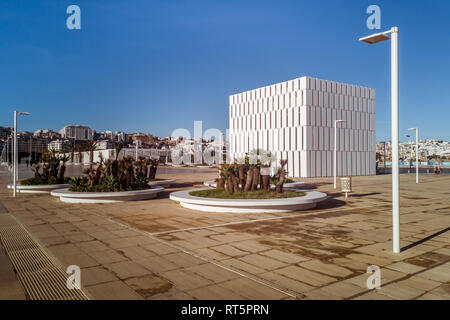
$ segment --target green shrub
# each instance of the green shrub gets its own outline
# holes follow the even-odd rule
[[[193,196],[209,198],[230,199],[274,199],[298,197],[305,196],[305,192],[298,192],[290,190],[285,190],[281,193],[274,192],[272,191],[260,190],[245,192],[236,192],[232,193],[224,189],[209,189],[205,190],[191,191],[193,192],[188,193]]]
[[[20,184],[24,186],[39,185],[63,184],[65,184],[69,183],[70,179],[66,177],[61,179],[62,178],[56,178],[52,176],[47,179],[44,177],[34,178],[36,177],[25,179],[21,181],[20,180]]]

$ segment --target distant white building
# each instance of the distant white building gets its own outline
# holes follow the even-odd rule
[[[342,176],[371,175],[376,174],[375,89],[307,77],[296,79],[232,95],[229,102],[230,154],[231,159],[243,158],[251,150],[260,149],[274,153],[278,160],[287,160],[288,177],[324,177],[333,175],[334,125],[336,119],[346,121],[338,124],[337,163],[337,175]]]
[[[61,134],[62,138],[80,140],[90,140],[93,138],[94,134],[94,130],[86,126],[74,125],[68,125],[61,129],[59,132]]]
[[[69,146],[69,141],[65,140],[63,140],[57,139],[59,140],[54,140],[48,143],[48,150],[58,151],[67,150],[68,150]]]
[[[96,150],[100,150],[113,149],[113,143],[109,140],[98,140],[100,141],[96,141]]]

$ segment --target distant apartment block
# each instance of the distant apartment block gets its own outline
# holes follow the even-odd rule
[[[90,140],[93,138],[94,134],[94,130],[86,126],[72,125],[68,125],[61,129],[59,132],[60,133],[62,138],[68,139],[83,140]]]
[[[274,152],[278,160],[287,159],[288,177],[325,177],[333,175],[334,128],[334,120],[346,120],[338,125],[337,162],[337,174],[341,176],[376,175],[376,153],[375,116],[376,104],[375,89],[308,77],[296,79],[232,95],[229,100],[230,150],[230,158],[235,159],[243,157],[252,150],[259,149]]]
[[[59,140],[54,140],[48,143],[48,150],[59,151],[65,150],[69,150],[70,143],[68,140],[64,140],[58,139]]]

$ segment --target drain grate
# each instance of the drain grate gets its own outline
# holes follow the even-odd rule
[[[7,226],[0,226],[0,239],[9,257],[29,299],[34,300],[88,300],[87,295],[81,290],[71,290],[67,288],[66,283],[68,276],[65,272],[61,270],[55,262],[39,244],[35,242],[25,228],[17,224],[7,223]]]

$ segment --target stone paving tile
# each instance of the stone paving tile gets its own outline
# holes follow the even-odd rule
[[[397,282],[398,285],[402,285],[410,287],[427,291],[431,290],[439,286],[442,283],[431,280],[423,278],[417,276],[413,276],[404,280]]]
[[[87,291],[97,300],[141,300],[145,299],[122,281],[113,281],[109,282],[86,287]]]
[[[282,261],[286,263],[293,264],[310,260],[310,258],[304,257],[296,254],[285,252],[275,249],[263,252],[259,254],[273,258],[277,260]]]
[[[179,267],[180,268],[187,268],[192,266],[199,265],[205,263],[205,261],[183,252],[176,252],[178,253],[173,253],[165,255],[164,254],[164,258],[168,260]]]
[[[449,282],[450,280],[450,263],[448,263],[428,270],[420,273],[416,276],[423,278],[437,281],[442,282]]]
[[[292,265],[275,271],[274,272],[295,280],[314,286],[320,286],[328,284],[337,280],[335,278],[324,275],[296,266]]]
[[[246,241],[233,242],[230,244],[234,247],[241,250],[250,252],[254,253],[258,253],[258,252],[270,250],[271,248],[265,245],[260,244],[258,241],[252,240],[244,240]]]
[[[321,289],[317,289],[304,293],[306,299],[313,300],[342,300],[342,297],[338,296],[335,295],[329,292],[327,292]]]
[[[335,277],[345,277],[349,276],[354,273],[353,272],[347,269],[333,264],[325,263],[322,262],[317,260],[312,260],[300,263],[299,264],[300,266],[306,268],[310,270],[315,271]]]
[[[151,256],[153,257],[148,257],[136,259],[134,260],[149,270],[155,273],[161,274],[164,272],[177,269],[180,267],[178,266],[169,260],[163,257],[159,256]]]
[[[383,285],[381,287],[378,291],[382,294],[398,299],[402,300],[411,299],[418,297],[424,293],[426,291],[394,283],[393,284]]]
[[[97,231],[95,232],[90,232],[89,234],[96,239],[100,240],[101,241],[105,241],[113,239],[117,239],[118,237],[119,236],[115,235],[108,231]]]
[[[188,291],[188,294],[198,299],[203,300],[242,300],[246,298],[237,293],[218,285],[209,286],[200,288]]]
[[[330,294],[337,297],[344,298],[348,298],[355,295],[359,294],[365,291],[366,290],[362,288],[353,284],[344,282],[339,282],[329,285],[325,286],[321,288],[322,291],[328,294]]]
[[[446,300],[441,296],[439,296],[429,292],[421,296],[416,299],[417,300]]]
[[[272,272],[266,272],[268,273],[263,273],[259,275],[260,278],[265,279],[273,283],[282,287],[282,288],[286,288],[292,291],[301,295],[303,293],[313,290],[314,288],[313,286],[288,278],[276,273]]]
[[[223,260],[220,262],[224,265],[233,267],[233,268],[247,272],[251,274],[257,274],[265,272],[266,270],[240,260],[232,258],[232,259]]]
[[[62,264],[65,270],[69,265],[76,265],[81,268],[85,268],[97,266],[100,264],[94,259],[88,255],[82,252],[83,253],[76,253],[72,254],[62,255],[58,257],[59,260]]]
[[[89,286],[102,283],[119,280],[118,279],[113,273],[102,267],[98,266],[98,267],[85,268],[81,269],[81,282],[82,286]]]
[[[131,246],[133,247],[129,247],[118,249],[117,251],[127,257],[131,259],[137,259],[155,256],[155,254],[154,253],[139,246]]]
[[[158,294],[162,294],[168,292],[172,288],[172,284],[166,280],[156,275],[144,275],[146,276],[132,278],[125,281],[125,283],[145,298],[148,299]]]
[[[90,241],[94,240],[94,238],[83,232],[76,232],[72,233],[64,235],[65,238],[69,241],[73,243]]]
[[[385,267],[387,268],[405,273],[413,273],[421,271],[425,269],[426,268],[418,266],[403,262],[399,262],[392,264]]]
[[[337,265],[356,271],[360,272],[364,272],[366,271],[369,264],[355,260],[346,258],[335,258],[328,260],[331,262]]]
[[[359,296],[354,299],[356,300],[398,300],[394,298],[380,293],[379,290],[375,289],[373,289],[377,291],[370,291],[370,292]]]
[[[258,267],[262,267],[264,269],[269,271],[272,270],[278,269],[282,267],[286,266],[286,263],[278,261],[278,260],[264,256],[256,254],[252,254],[239,258],[239,260],[240,260]]]
[[[351,253],[345,257],[351,259],[365,263],[369,266],[370,265],[376,265],[380,267],[388,265],[392,263],[392,260],[391,260],[377,256],[370,255],[357,253]]]
[[[88,255],[95,259],[95,260],[101,264],[108,264],[116,262],[124,261],[128,260],[125,256],[119,253],[115,250],[109,249],[106,250],[96,251],[89,252]]]
[[[195,249],[202,248],[219,245],[221,244],[221,242],[205,237],[192,237],[187,240],[179,240],[173,241],[174,244],[183,247],[187,249]]]
[[[441,285],[438,287],[430,291],[429,293],[440,296],[446,299],[446,300],[450,300],[450,282]]]
[[[288,295],[276,290],[248,279],[244,278],[239,278],[237,279],[231,280],[220,284],[220,286],[225,288],[231,291],[236,292],[243,296],[247,299],[259,300],[274,299],[280,299],[288,297]]]
[[[169,271],[162,273],[162,276],[168,280],[172,283],[178,288],[184,291],[190,290],[211,285],[213,282],[203,277],[202,277],[195,273],[187,270],[172,270],[174,271]]]
[[[135,246],[139,244],[139,240],[134,237],[124,237],[122,238],[105,239],[101,240],[104,241],[109,246],[114,249],[120,249]]]
[[[82,250],[83,252],[88,253],[96,251],[108,250],[109,249],[108,246],[107,246],[101,242],[96,240],[92,241],[90,241],[78,243],[75,243],[75,246]]]
[[[180,252],[180,250],[172,247],[165,244],[159,243],[152,243],[150,244],[141,244],[141,246],[148,250],[153,252],[158,255],[163,255],[178,252]]]
[[[197,249],[195,252],[204,257],[214,260],[220,261],[222,260],[232,258],[229,256],[224,254],[217,251],[213,250],[209,248],[199,248],[201,249]]]
[[[150,271],[143,267],[141,265],[131,261],[121,261],[123,262],[118,262],[110,264],[107,264],[104,266],[115,274],[121,279],[127,279],[129,278],[143,276],[151,273]]]
[[[39,242],[43,245],[47,247],[64,244],[67,244],[71,242],[68,240],[63,236],[51,236],[49,237],[41,237],[39,238]]]
[[[204,264],[193,266],[186,269],[186,270],[197,274],[205,278],[214,282],[214,283],[218,283],[229,280],[241,277],[237,274],[210,263],[204,263]]]
[[[222,245],[213,247],[209,248],[211,249],[218,252],[232,257],[241,256],[248,254],[248,252],[244,251],[241,250],[229,245]]]

